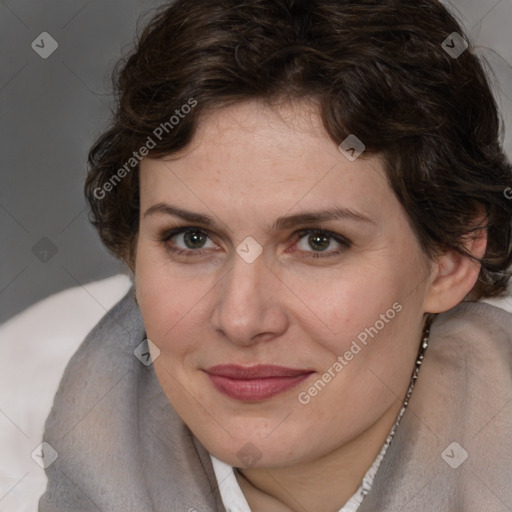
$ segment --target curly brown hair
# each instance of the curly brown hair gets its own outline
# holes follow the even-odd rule
[[[138,162],[142,155],[156,157],[176,153],[191,141],[203,113],[252,98],[271,102],[281,98],[316,100],[325,129],[336,145],[353,133],[367,146],[364,155],[382,155],[388,182],[408,214],[412,228],[429,261],[449,249],[473,258],[463,243],[474,230],[477,214],[484,206],[488,245],[481,263],[480,275],[468,299],[503,296],[511,274],[512,252],[512,203],[503,191],[512,184],[512,168],[502,150],[499,112],[483,65],[471,44],[458,56],[446,51],[465,39],[464,32],[454,17],[437,0],[179,0],[160,9],[142,32],[133,51],[117,65],[114,75],[117,106],[110,128],[101,135],[90,150],[85,192],[91,211],[91,222],[95,225],[105,246],[134,270],[139,214]]]

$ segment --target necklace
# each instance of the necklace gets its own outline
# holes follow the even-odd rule
[[[422,364],[429,341],[430,335],[430,329],[431,321],[427,321],[427,324],[424,330],[423,335],[413,373],[411,377],[410,384],[406,395],[403,401],[401,409],[382,449],[372,465],[363,478],[360,488],[361,501],[369,493],[375,475],[382,460],[393,438],[397,428],[408,404]],[[433,320],[432,316],[429,320]]]

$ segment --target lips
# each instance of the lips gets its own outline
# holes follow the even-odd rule
[[[259,401],[267,399],[291,389],[310,376],[314,371],[307,369],[296,369],[273,365],[259,365],[248,367],[229,365],[216,365],[205,370],[211,382],[218,391],[234,399],[245,401]]]

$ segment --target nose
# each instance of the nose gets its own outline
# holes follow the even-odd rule
[[[212,316],[212,326],[227,339],[233,343],[244,346],[250,345],[259,341],[269,341],[283,334],[287,330],[288,322],[285,305],[286,286],[279,278],[267,265],[262,254],[252,264],[245,261],[235,253],[231,269],[216,286],[215,295],[216,302]]]

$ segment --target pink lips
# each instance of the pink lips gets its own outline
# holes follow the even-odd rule
[[[216,389],[228,396],[235,399],[245,401],[257,401],[266,399],[281,393],[297,385],[311,375],[314,371],[305,369],[295,369],[272,365],[259,365],[248,367],[226,364],[228,365],[216,365],[205,370]]]

